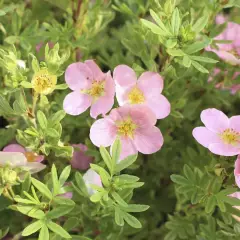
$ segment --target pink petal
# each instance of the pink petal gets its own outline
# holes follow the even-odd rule
[[[58,196],[69,199],[72,199],[73,195],[73,193],[71,192],[66,192],[66,193],[58,195]]]
[[[144,72],[140,77],[137,83],[138,87],[144,92],[144,95],[148,94],[149,95],[155,95],[161,93],[163,89],[163,79],[158,73],[152,72]]]
[[[239,65],[240,63],[240,59],[235,56],[231,53],[226,51],[227,50],[215,50],[212,52],[215,52],[220,58],[224,60],[228,63],[234,65]]]
[[[40,162],[44,161],[45,156],[43,155],[38,155],[36,158],[36,162]]]
[[[214,143],[209,145],[209,149],[212,153],[223,156],[234,156],[240,154],[240,145],[238,146],[233,146],[228,144],[220,143]]]
[[[74,63],[68,66],[65,73],[65,80],[68,85],[70,89],[75,90],[88,89],[93,79],[93,74],[91,70],[86,64],[79,62],[78,63]]]
[[[114,70],[113,74],[113,78],[116,84],[117,85],[122,88],[127,88],[131,87],[135,85],[137,80],[137,77],[133,69],[129,67],[126,65],[118,65]]]
[[[100,119],[93,123],[90,130],[90,138],[93,144],[99,147],[102,146],[107,147],[111,145],[114,141],[116,137],[116,128],[113,122],[112,122],[107,118],[103,119]]]
[[[26,171],[28,171],[33,174],[34,173],[40,172],[41,171],[46,168],[46,165],[42,164],[38,162],[27,162],[26,165],[25,164],[22,168]]]
[[[78,115],[82,113],[87,110],[90,106],[91,104],[91,100],[92,100],[90,96],[85,94],[80,93],[80,91],[75,91],[73,92],[68,94],[65,98],[63,103],[63,107],[66,112],[67,113],[71,115]]]
[[[207,148],[208,148],[210,144],[215,143],[220,143],[221,141],[221,140],[217,134],[213,132],[212,132],[205,127],[198,127],[194,128],[192,133],[194,138],[202,145]]]
[[[218,110],[213,108],[208,108],[210,109],[203,110],[201,114],[201,120],[209,130],[215,132],[219,133],[229,128],[229,120],[227,116],[222,112]]]
[[[106,74],[105,91],[105,95],[99,98],[96,102],[92,104],[90,112],[91,117],[96,119],[99,114],[103,114],[104,115],[111,110],[112,107],[114,103],[115,87],[114,82],[111,76],[110,72]]]
[[[235,162],[235,167],[234,171],[235,181],[238,187],[240,188],[240,156],[238,156],[237,160]]]
[[[122,137],[121,140],[122,149],[120,157],[120,161],[125,159],[127,157],[131,155],[137,154],[138,151],[137,150],[133,142],[133,140],[130,140],[132,139],[126,137]]]
[[[226,17],[224,15],[220,14],[218,16],[217,14],[216,21],[217,24],[222,24],[226,22]]]
[[[157,121],[156,117],[152,110],[148,107],[143,105],[136,105],[132,106],[129,106],[125,108],[128,108],[128,112],[127,116],[130,116],[133,121],[138,127],[145,128],[155,125]],[[123,108],[126,106],[119,108],[120,112],[122,108]]]
[[[154,126],[155,127],[147,128],[143,128],[136,131],[133,141],[138,151],[145,154],[151,154],[156,152],[161,149],[164,140],[161,132],[160,129]]]
[[[91,157],[85,154],[85,153],[87,150],[87,146],[86,146],[82,144],[74,144],[71,146],[75,147],[74,151],[73,156],[70,163],[71,163],[72,167],[76,169],[85,170],[89,168],[90,167],[90,163],[93,161],[93,157]]]
[[[3,152],[16,152],[25,153],[26,151],[24,147],[18,144],[10,144],[8,145],[3,148]]]
[[[161,94],[158,93],[157,95],[153,96],[154,95],[150,96],[148,95],[146,98],[146,103],[149,108],[153,111],[156,116],[157,119],[162,119],[166,117],[170,114],[171,108],[171,106],[169,102],[166,97]]]
[[[230,126],[229,127],[236,131],[240,133],[240,115],[236,116],[234,116],[229,119],[230,123]]]
[[[128,104],[128,94],[132,89],[132,87],[131,87],[127,89],[122,88],[117,85],[116,86],[116,97],[119,105],[122,106],[126,104]]]
[[[104,74],[99,67],[95,62],[94,60],[86,60],[85,63],[89,68],[92,72],[93,78],[93,80],[102,80],[104,78]]]

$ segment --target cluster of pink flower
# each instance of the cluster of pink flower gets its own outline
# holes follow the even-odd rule
[[[239,67],[240,63],[240,25],[236,23],[232,22],[228,22],[225,30],[213,40],[218,40],[217,47],[217,49],[213,48],[212,49],[209,45],[205,50],[213,52],[217,54],[219,58],[233,66],[235,66]],[[215,86],[218,88],[230,90],[232,94],[234,94],[238,91],[240,90],[240,84],[233,84],[232,86],[228,87],[229,86],[224,86],[224,81],[221,81],[220,83]],[[223,78],[227,77],[228,73],[228,69],[222,72],[220,68],[215,68],[214,71],[208,80],[212,81],[214,77],[219,77]],[[216,19],[216,23],[218,24],[222,24],[226,22],[228,20],[222,15],[218,15]],[[232,74],[231,79],[231,80],[235,80],[240,74],[239,69],[235,69],[237,70]],[[227,43],[223,41],[232,41],[230,42],[232,43]],[[221,43],[222,40],[223,42]]]
[[[207,109],[202,112],[200,117],[202,122],[204,123],[205,127],[198,127],[194,128],[193,133],[194,138],[202,145],[210,150],[212,153],[223,156],[233,156],[238,155],[235,165],[234,173],[236,185],[240,188],[240,115],[229,118],[222,112],[216,109],[212,108],[213,109]],[[239,194],[232,194],[233,197],[239,196]]]
[[[90,116],[95,119],[102,113],[103,118],[95,121],[90,130],[90,138],[94,145],[107,147],[112,145],[116,138],[119,137],[122,144],[121,160],[130,155],[140,152],[146,154],[150,154],[159,150],[163,144],[163,137],[159,129],[155,125],[158,119],[162,119],[168,116],[170,112],[170,103],[161,93],[163,89],[163,79],[158,73],[152,72],[145,72],[138,79],[133,69],[125,65],[120,65],[115,68],[112,77],[110,72],[104,73],[101,70],[93,60],[88,60],[83,63],[81,62],[71,64],[67,69],[65,75],[65,80],[72,92],[67,95],[64,100],[63,107],[66,112],[71,115],[78,115],[90,108]],[[120,107],[113,109],[109,115],[105,115],[110,111],[114,103],[115,92]]]

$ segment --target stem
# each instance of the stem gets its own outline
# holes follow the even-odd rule
[[[39,96],[35,91],[33,94],[33,100],[32,111],[32,115],[35,116],[35,112],[36,104],[38,100],[38,96]]]
[[[9,190],[13,199],[14,199],[15,195],[14,191],[13,191],[12,187],[9,187]]]
[[[10,194],[7,187],[5,188],[4,189],[3,194],[4,196],[12,201],[13,201],[13,199]]]

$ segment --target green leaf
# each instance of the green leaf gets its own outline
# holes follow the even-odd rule
[[[122,207],[120,208],[126,212],[143,212],[149,209],[149,206],[147,205],[133,204],[129,204],[128,207]]]
[[[154,33],[160,35],[165,36],[166,34],[162,29],[155,24],[147,20],[143,19],[141,19],[142,24],[146,26],[148,28]]]
[[[10,114],[8,115],[14,114],[14,111],[13,110],[6,99],[2,96],[0,94],[0,112],[2,112],[2,114],[6,115]]]
[[[65,111],[64,110],[60,110],[54,114],[53,113],[53,117],[52,115],[50,119],[52,125],[56,125],[55,124],[60,122],[66,115]]]
[[[114,199],[120,206],[124,207],[128,207],[128,204],[122,199],[120,195],[115,192],[113,192],[111,193]]]
[[[35,73],[41,70],[40,69],[39,63],[36,57],[32,54],[29,55],[32,57],[32,61],[31,65],[32,63],[32,68]]]
[[[129,156],[126,158],[120,161],[116,166],[115,172],[119,172],[126,168],[127,168],[134,163],[137,159],[138,155],[136,154],[137,155],[133,155]]]
[[[40,231],[39,237],[38,240],[49,240],[49,231],[46,225],[43,225]]]
[[[22,235],[23,236],[28,236],[36,232],[41,228],[43,224],[41,220],[39,220],[29,225],[23,230]]]
[[[100,153],[103,159],[109,170],[111,174],[113,174],[114,166],[115,168],[115,163],[108,152],[104,147],[100,146]]]
[[[58,179],[57,170],[55,164],[53,164],[51,169],[51,173],[53,186],[53,196],[57,196],[55,195],[59,194],[60,187]]]
[[[34,178],[32,178],[32,184],[45,196],[49,199],[51,200],[52,199],[52,195],[51,191],[47,188],[48,187],[36,179]]]
[[[204,15],[196,21],[196,23],[192,26],[192,30],[196,33],[198,33],[202,31],[204,29],[208,22],[208,15],[204,14],[206,15]]]
[[[31,83],[26,81],[22,81],[20,84],[22,87],[27,88],[32,88],[32,84]]]
[[[172,16],[171,21],[171,25],[173,34],[176,36],[178,36],[181,23],[181,18],[180,20],[179,12],[178,8],[175,8],[175,9]]]
[[[199,51],[203,49],[211,43],[211,40],[208,40],[204,41],[199,41],[194,43],[190,45],[186,48],[185,47],[184,52],[188,53],[186,54],[191,54]]]
[[[192,61],[192,65],[199,71],[203,73],[209,73],[209,71],[197,62],[196,61]]]
[[[60,236],[64,238],[70,239],[71,237],[68,232],[61,227],[61,226],[51,221],[50,220],[47,224],[47,227],[52,231]]]
[[[208,212],[208,214],[214,211],[214,209],[217,203],[216,201],[216,197],[213,195],[209,197],[205,206],[205,210],[207,214]]]
[[[82,175],[78,172],[76,172],[75,176],[75,180],[77,184],[78,188],[79,188],[83,195],[84,196],[88,196],[88,193],[87,188],[83,179]]]
[[[112,160],[116,163],[118,162],[120,158],[121,148],[121,142],[119,138],[117,138],[114,142],[113,146],[112,147]]]
[[[44,113],[40,110],[37,112],[37,119],[41,128],[44,129],[48,128],[47,127],[47,119]]]
[[[69,1],[67,0],[44,0],[59,8],[63,10],[64,11],[66,11],[67,10],[69,5]]]
[[[90,197],[90,200],[93,202],[99,202],[102,198],[104,194],[104,192],[98,192],[94,194]]]
[[[72,217],[68,218],[66,222],[65,222],[63,227],[64,227],[65,230],[69,231],[73,229],[79,225],[79,219],[76,217]]]
[[[138,219],[137,219],[133,216],[125,212],[123,212],[123,217],[124,219],[131,227],[136,228],[141,228],[142,226],[142,225]]]
[[[108,173],[107,175],[105,170],[104,172],[101,168],[99,172],[101,179],[101,180],[104,186],[107,187],[110,185],[111,177],[110,179]]]
[[[190,60],[189,56],[185,55],[184,57],[183,55],[183,59],[182,64],[187,68],[189,68],[191,65],[191,58]]]
[[[190,56],[191,59],[196,61],[210,63],[217,63],[218,61],[207,57],[197,56]]]
[[[66,166],[63,170],[59,178],[59,183],[61,188],[63,185],[64,185],[68,178],[71,172],[71,166],[69,165],[70,166]]]
[[[55,206],[51,211],[46,214],[46,217],[49,219],[56,219],[62,216],[64,216],[68,214],[69,212],[73,210],[74,206],[70,205],[58,205],[60,206]]]
[[[124,221],[122,211],[117,207],[115,207],[115,221],[118,226],[124,226]]]
[[[183,170],[184,174],[187,178],[189,181],[194,182],[195,180],[195,174],[190,167],[186,164],[185,163]]]
[[[60,138],[60,135],[58,131],[53,128],[47,128],[46,131],[46,135],[53,138]]]
[[[180,175],[179,175],[174,174],[170,176],[171,179],[174,183],[182,185],[190,185],[189,181],[184,177]]]
[[[68,88],[68,85],[66,84],[58,84],[60,85],[56,85],[55,88],[55,89],[60,90],[64,90]]]
[[[167,49],[167,53],[172,56],[183,56],[186,54],[180,49]]]

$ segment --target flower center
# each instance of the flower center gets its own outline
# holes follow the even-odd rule
[[[24,154],[27,159],[28,162],[35,162],[37,157],[37,155],[35,153],[31,152],[25,152],[25,154]]]
[[[130,92],[128,96],[129,102],[132,104],[140,104],[144,102],[145,100],[144,94],[143,93],[138,87],[134,87]]]
[[[133,122],[131,118],[130,117],[122,121],[118,124],[117,125],[117,131],[120,136],[123,136],[133,138],[135,131],[137,127],[137,125]]]
[[[239,142],[240,138],[240,136],[239,132],[237,132],[232,129],[226,129],[222,134],[221,132],[220,136],[224,143],[227,144],[235,145]]]
[[[37,93],[46,95],[52,92],[53,91],[57,81],[57,77],[54,75],[49,74],[49,72],[48,71],[44,69],[45,70],[41,70],[34,75],[32,81],[33,88]]]
[[[95,99],[97,99],[102,96],[104,96],[105,90],[105,81],[93,81],[90,89],[85,90],[81,90],[81,92],[87,94],[91,96]]]

